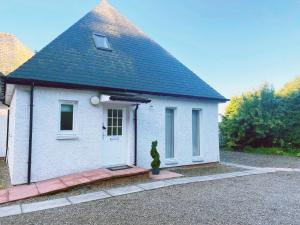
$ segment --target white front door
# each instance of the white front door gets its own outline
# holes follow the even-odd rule
[[[127,125],[126,116],[126,108],[118,107],[108,107],[110,106],[104,108],[103,119],[103,147],[101,151],[102,165],[105,166],[127,165],[127,152],[128,154],[127,145],[127,134],[126,123]]]

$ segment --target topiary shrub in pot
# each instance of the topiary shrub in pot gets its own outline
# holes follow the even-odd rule
[[[152,170],[152,174],[154,175],[158,175],[160,172],[160,166],[161,162],[160,160],[160,156],[157,150],[158,141],[154,141],[153,140],[151,149],[150,153],[153,159],[152,163],[151,164]]]

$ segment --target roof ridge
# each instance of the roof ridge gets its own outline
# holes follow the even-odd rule
[[[138,33],[145,35],[143,36],[147,36],[143,31],[136,26],[134,25],[135,24],[120,12],[114,6],[110,4],[108,0],[103,0],[89,13],[94,13],[103,19],[104,18],[106,19],[105,23],[106,22],[113,26],[115,23],[118,27],[121,26],[128,28],[129,27],[136,32],[140,32]]]
[[[127,17],[122,15],[119,11],[109,4],[108,0],[102,0],[93,10],[80,19],[45,47],[30,60],[10,75],[11,80],[16,79],[21,79],[50,82],[78,85],[90,86],[102,88],[112,88],[116,90],[132,90],[148,93],[157,93],[180,96],[186,96],[224,100],[226,99],[206,83],[198,76],[159,44],[148,36],[131,22]],[[111,45],[112,51],[103,51],[96,48],[93,39],[93,33],[100,33],[106,36]]]

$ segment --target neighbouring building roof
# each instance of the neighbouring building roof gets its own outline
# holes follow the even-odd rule
[[[0,72],[5,75],[9,74],[10,73],[16,69],[30,58],[33,56],[33,52],[24,45],[13,35],[5,33],[0,33]]]
[[[142,93],[192,97],[213,99],[221,101],[227,101],[224,97],[202,80],[195,74],[171,55],[158,44],[148,37],[115,9],[105,0],[103,0],[99,5],[58,37],[17,70],[11,74],[10,78],[11,82],[23,79],[24,82],[29,81],[53,83],[69,85],[81,85],[90,87]],[[94,38],[96,33],[107,37],[109,49],[100,49],[96,47]],[[98,45],[104,40],[100,39]]]

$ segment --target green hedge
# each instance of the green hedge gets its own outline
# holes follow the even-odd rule
[[[294,80],[285,85],[282,89],[276,92],[272,86],[266,84],[257,90],[238,96],[232,98],[226,109],[222,122],[220,123],[221,139],[224,146],[235,149],[243,149],[247,146],[254,147],[278,147],[286,149],[300,148],[300,76]]]

